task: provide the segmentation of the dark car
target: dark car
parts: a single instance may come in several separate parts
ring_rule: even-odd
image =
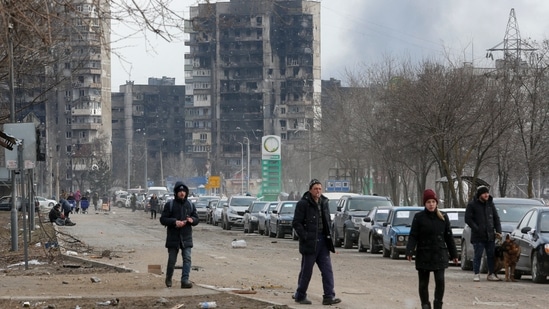
[[[11,211],[12,209],[12,196],[5,196],[0,198],[0,211]],[[18,212],[19,211],[23,210],[22,209],[21,197],[17,197],[16,200],[16,204]],[[39,212],[40,210],[40,205],[37,199],[35,202],[35,212]],[[27,212],[29,209],[27,204],[27,206]]]
[[[275,209],[278,203],[279,202],[268,202],[258,214],[258,231],[260,235],[270,236],[269,235],[269,227],[268,225],[270,217],[271,212]]]
[[[280,201],[270,215],[269,222],[269,236],[271,237],[284,238],[286,234],[292,234],[292,223],[297,202],[298,201]]]
[[[207,218],[208,207],[207,209],[207,207],[210,200],[215,200],[220,198],[216,196],[199,196],[195,202],[194,203],[199,220],[205,222]]]
[[[499,215],[502,228],[502,235],[504,238],[507,233],[511,233],[515,228],[520,220],[527,211],[537,206],[545,206],[540,200],[521,198],[493,198],[493,201]],[[467,224],[463,231],[461,242],[461,268],[464,270],[473,270],[473,265],[474,250],[470,241],[471,229]],[[480,273],[486,273],[487,269],[486,258],[484,253],[480,268]]]
[[[532,282],[539,283],[545,283],[549,274],[549,207],[542,206],[530,209],[523,217],[517,226],[515,230],[511,233],[511,237],[519,244],[521,251],[520,257],[516,266],[514,274],[514,279],[520,279],[522,275],[531,275]]]
[[[388,219],[383,225],[384,226],[383,233],[383,257],[390,257],[393,259],[398,259],[399,255],[405,253],[406,248],[410,232],[412,222],[415,215],[417,213],[424,210],[424,207],[400,206],[396,206],[391,208]]]
[[[258,215],[264,207],[268,202],[256,200],[249,207],[245,212],[243,220],[243,225],[244,233],[252,233],[257,230],[258,230]]]
[[[369,195],[359,195],[357,196],[342,196],[339,200],[336,213],[332,225],[332,237],[335,247],[341,247],[343,243],[344,248],[349,249],[358,242],[359,227],[363,220],[374,207],[381,206],[391,206],[393,205],[389,197]]]
[[[383,223],[387,221],[389,213],[391,206],[384,206],[382,207],[374,207],[370,212],[367,217],[363,217],[363,222],[361,223],[359,228],[358,247],[358,252],[364,252],[368,250],[372,253],[377,253],[381,251],[383,247]]]

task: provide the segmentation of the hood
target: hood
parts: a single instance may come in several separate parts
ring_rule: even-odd
[[[518,223],[516,222],[501,222],[502,232],[507,233],[511,233],[516,227]]]
[[[371,211],[351,211],[350,210],[349,215],[352,215],[354,217],[366,217],[369,213]]]
[[[391,228],[397,233],[395,234],[402,235],[409,235],[411,227],[403,226],[392,226]]]
[[[188,199],[189,193],[189,189],[183,182],[179,181],[177,181],[174,186],[173,193],[174,191],[174,197],[177,197],[177,192],[182,191],[186,192],[186,196]]]

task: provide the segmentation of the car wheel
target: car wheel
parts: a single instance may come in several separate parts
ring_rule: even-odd
[[[370,235],[369,240],[369,250],[371,254],[377,253],[378,251],[375,246],[373,239],[373,237],[374,236]]]
[[[341,247],[341,241],[337,236],[336,230],[334,225],[334,227],[332,229],[332,238],[334,242],[334,247]]]
[[[254,228],[252,224],[249,224],[249,227],[248,232],[250,233],[254,233]]]
[[[232,226],[230,222],[227,220],[226,225],[226,230],[231,230]]]
[[[393,259],[397,259],[399,258],[399,254],[395,247],[393,246],[391,246],[390,251],[390,258]]]
[[[383,246],[383,257],[389,257],[390,255],[390,251]]]
[[[285,234],[284,234],[281,229],[277,224],[276,237],[279,238],[284,238]]]
[[[471,270],[473,269],[473,265],[472,258],[470,261],[469,258],[467,255],[467,247],[466,243],[462,242],[461,247],[461,269],[464,270]]]
[[[536,252],[533,252],[531,271],[532,282],[537,283],[545,283],[547,280],[547,276],[542,273],[540,267],[540,266]]]
[[[219,224],[217,220],[213,220],[213,224],[214,226],[218,226]]]
[[[359,235],[357,247],[358,247],[358,252],[365,252],[368,250],[363,246],[362,241],[360,234]]]
[[[515,269],[514,275],[514,279],[519,280],[521,279],[522,275],[522,273],[516,270]]]
[[[245,233],[249,233],[249,228],[246,227],[246,223],[244,223],[243,228],[243,232]]]
[[[265,226],[264,236],[270,237],[269,223],[267,222],[266,221]]]
[[[55,205],[53,203],[49,203],[48,206],[48,207],[52,207]]]
[[[258,232],[260,235],[264,235],[265,231],[260,229],[259,228],[258,226]]]
[[[277,235],[274,233],[273,232],[269,226],[269,233],[268,234],[270,238],[273,238]]]
[[[349,231],[344,229],[344,240],[343,245],[345,249],[351,249],[353,245],[353,243],[351,239],[351,235],[352,231]]]
[[[293,228],[292,231],[292,239],[295,241],[297,241],[299,238],[297,234]]]

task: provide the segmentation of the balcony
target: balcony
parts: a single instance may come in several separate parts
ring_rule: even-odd
[[[101,109],[89,109],[91,108],[82,109],[72,108],[71,110],[71,114],[74,116],[100,116],[101,114]]]

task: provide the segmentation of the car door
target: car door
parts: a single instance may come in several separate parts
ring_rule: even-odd
[[[532,228],[530,225],[531,220],[535,212],[534,208],[526,213],[518,224],[516,228],[511,235],[514,239],[519,245],[521,249],[520,257],[516,267],[521,270],[529,270],[531,262],[530,257],[531,246],[532,234],[528,231],[523,232],[525,228],[529,227]]]
[[[336,229],[336,233],[338,238],[342,238],[344,235],[344,230],[343,226],[345,221],[345,207],[347,199],[343,198],[340,198],[338,202],[337,209],[337,211],[334,218],[334,224]]]

